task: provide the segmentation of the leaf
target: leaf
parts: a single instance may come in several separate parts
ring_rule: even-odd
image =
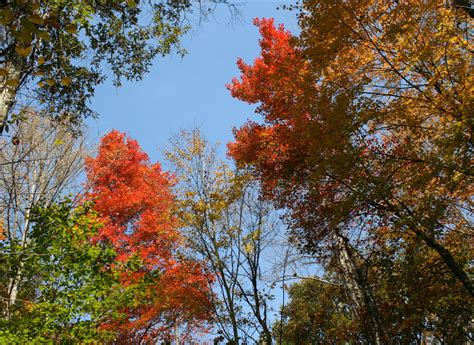
[[[32,47],[30,46],[26,47],[22,47],[17,45],[16,47],[15,45],[15,50],[19,56],[20,55],[22,57],[26,57],[31,53],[32,49]]]
[[[57,16],[51,15],[50,17],[45,20],[45,24],[46,23],[56,28],[60,28],[61,26],[61,25],[56,17]]]
[[[63,77],[61,80],[61,84],[64,86],[69,86],[71,84],[72,80],[70,77]]]
[[[3,221],[0,217],[0,241],[5,239],[6,237],[4,233]]]
[[[65,27],[65,31],[71,34],[73,34],[77,32],[77,25],[72,23],[71,24],[67,24]]]
[[[15,78],[16,79],[8,79],[6,83],[7,86],[16,87],[19,85],[19,79]]]
[[[45,41],[50,41],[50,36],[48,32],[41,30],[43,31],[38,31],[36,34],[38,37]]]
[[[40,25],[44,24],[44,19],[39,16],[40,15],[34,14],[30,16],[29,15],[28,20],[31,22],[35,24]]]
[[[9,24],[15,17],[14,13],[7,7],[8,8],[2,8],[2,9],[0,13],[0,24],[5,26]]]
[[[50,78],[49,78],[44,81],[50,86],[54,86],[55,84],[56,83],[54,79]]]

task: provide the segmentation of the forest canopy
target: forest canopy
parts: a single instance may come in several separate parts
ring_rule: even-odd
[[[235,128],[224,157],[220,145],[206,136],[206,127],[178,130],[162,148],[161,163],[139,146],[143,137],[132,138],[128,131],[108,129],[95,146],[90,143],[84,118],[98,115],[91,105],[96,88],[110,76],[118,88],[124,80],[140,82],[160,56],[185,52],[180,40],[190,28],[190,13],[205,20],[221,5],[234,16],[241,9],[232,1],[39,1],[6,0],[0,7],[0,343],[83,343],[140,344],[196,342],[222,344],[468,344],[473,342],[473,151],[473,5],[468,1],[348,1],[304,0],[283,6],[285,16],[296,16],[297,29],[292,32],[269,16],[252,20],[261,38],[247,44],[259,48],[253,61],[237,58],[237,75],[225,86],[234,100],[252,106]],[[179,103],[187,97],[179,93]]]

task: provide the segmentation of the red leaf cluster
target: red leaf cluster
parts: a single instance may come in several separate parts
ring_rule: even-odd
[[[204,274],[201,263],[185,259],[180,252],[183,248],[183,239],[178,230],[178,221],[174,214],[175,202],[171,189],[173,182],[172,176],[162,171],[160,164],[151,164],[148,157],[141,149],[136,141],[117,131],[112,131],[103,137],[96,158],[87,158],[86,165],[89,192],[87,197],[93,202],[95,210],[99,213],[103,225],[95,241],[103,241],[109,243],[117,253],[115,269],[119,271],[122,288],[143,284],[143,288],[137,296],[137,300],[120,311],[127,316],[120,320],[112,320],[103,327],[120,331],[124,342],[130,341],[139,335],[141,339],[166,333],[173,324],[195,324],[207,319],[208,295],[208,282],[210,277]],[[128,264],[138,259],[136,266]]]

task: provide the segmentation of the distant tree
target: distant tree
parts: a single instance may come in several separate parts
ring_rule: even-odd
[[[306,279],[290,286],[288,290],[289,296],[289,304],[282,306],[283,320],[283,326],[279,321],[273,326],[275,338],[283,344],[292,344],[296,345],[313,344],[337,344],[348,342],[367,341],[367,337],[364,337],[362,329],[351,329],[353,321],[348,304],[350,302],[345,294],[341,293],[341,287],[333,284],[325,284],[318,280]]]

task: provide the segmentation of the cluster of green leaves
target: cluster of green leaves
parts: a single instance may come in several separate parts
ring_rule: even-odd
[[[187,28],[182,25],[184,12],[190,9],[191,1],[161,1],[141,2],[133,0],[90,0],[86,1],[54,0],[43,1],[12,0],[0,3],[0,24],[5,31],[3,40],[0,47],[1,55],[0,76],[3,86],[9,88],[12,98],[15,99],[21,88],[27,85],[33,96],[54,117],[67,117],[74,123],[79,123],[82,117],[94,115],[88,104],[96,86],[106,79],[105,67],[113,73],[115,85],[120,85],[123,79],[130,80],[139,80],[148,70],[153,60],[156,56],[169,54],[174,48],[183,53],[179,48],[179,38]],[[4,121],[2,129],[19,115],[8,109],[7,114],[0,114]],[[6,102],[14,104],[14,100]]]
[[[85,343],[109,339],[112,333],[100,330],[100,322],[113,314],[114,298],[113,287],[117,277],[109,268],[115,257],[115,253],[109,246],[99,243],[94,244],[89,240],[98,230],[100,226],[93,211],[87,206],[73,209],[69,200],[48,207],[35,209],[32,219],[35,224],[31,234],[31,240],[27,248],[10,256],[2,256],[1,267],[10,267],[9,272],[16,272],[12,267],[21,265],[23,277],[16,306],[7,317],[0,320],[0,343],[53,343],[64,341]]]
[[[275,337],[280,340],[285,344],[317,344],[324,343],[328,344],[343,343],[350,340],[351,320],[347,297],[343,294],[340,286],[325,284],[317,280],[309,279],[292,285],[289,289],[290,303],[283,307],[282,314],[283,318],[283,322],[277,321],[273,328]],[[363,334],[359,334],[360,340],[363,340]]]

